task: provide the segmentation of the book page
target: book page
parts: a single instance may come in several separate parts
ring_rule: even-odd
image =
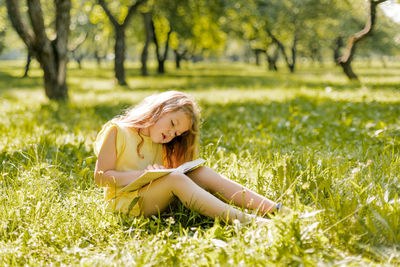
[[[148,170],[134,181],[124,187],[118,191],[118,195],[120,193],[132,191],[136,190],[148,184],[152,181],[164,176],[172,172],[176,171],[181,173],[185,173],[196,168],[200,165],[204,163],[206,160],[202,159],[196,159],[196,160],[184,163],[177,168],[169,169]]]
[[[129,184],[117,192],[119,193],[133,191],[138,189],[144,186],[152,181],[157,179],[170,173],[176,170],[174,169],[162,169],[160,170],[149,170],[147,171],[141,176],[134,181]]]
[[[207,161],[203,159],[196,159],[196,160],[184,163],[177,168],[175,169],[178,171],[182,173],[185,173],[191,170],[192,170]]]

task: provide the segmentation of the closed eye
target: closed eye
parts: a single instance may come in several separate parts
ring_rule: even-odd
[[[174,128],[175,126],[175,125],[173,121],[171,119],[171,124]]]

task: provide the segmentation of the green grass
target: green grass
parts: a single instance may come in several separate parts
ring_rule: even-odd
[[[329,66],[322,68],[304,66],[295,74],[266,72],[263,68],[244,64],[192,64],[179,71],[170,70],[165,76],[140,77],[137,65],[129,65],[127,72],[129,87],[115,86],[110,65],[99,70],[89,65],[81,71],[71,66],[69,73],[70,103],[51,103],[44,98],[40,70],[34,65],[30,78],[21,79],[23,62],[3,62],[0,71],[0,265],[41,265],[45,264],[102,265],[260,265],[400,265],[400,259],[400,91],[400,65],[393,65],[385,70],[359,65],[356,70],[361,77],[361,83],[349,83],[339,69]],[[272,218],[269,229],[254,226],[228,225],[202,216],[178,204],[159,216],[132,219],[116,216],[105,211],[101,191],[93,182],[94,158],[92,144],[97,132],[105,122],[150,94],[172,89],[188,92],[198,100],[202,111],[201,136],[201,157],[208,159],[207,165],[230,178],[274,200],[280,200],[295,211],[290,216]]]

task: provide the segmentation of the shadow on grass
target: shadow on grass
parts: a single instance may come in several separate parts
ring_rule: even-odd
[[[18,76],[14,76],[8,73],[4,72],[0,72],[0,94],[4,93],[10,90],[27,89],[37,89],[38,87],[42,87],[43,82],[43,78],[41,77],[29,77],[23,78]]]
[[[361,82],[355,81],[346,81],[344,74],[335,70],[334,75],[340,77],[340,79],[335,79],[331,77],[327,80],[315,81],[310,81],[306,76],[304,79],[301,73],[314,75],[317,77],[329,72],[329,70],[316,70],[307,72],[299,71],[293,75],[293,74],[282,72],[266,72],[263,74],[259,72],[250,74],[249,71],[242,73],[236,73],[233,71],[229,73],[218,72],[212,73],[212,69],[205,72],[200,71],[201,68],[188,71],[175,71],[163,74],[152,74],[146,77],[140,76],[139,69],[130,69],[127,71],[128,85],[120,87],[115,84],[115,88],[110,88],[111,91],[116,88],[121,90],[136,91],[140,91],[152,89],[161,90],[199,90],[233,88],[243,88],[244,91],[254,89],[290,89],[303,88],[319,90],[324,90],[327,86],[335,90],[343,90],[348,89],[352,90],[359,89],[362,85],[364,80],[370,77],[380,77],[376,74],[360,75]],[[377,84],[366,84],[371,89],[399,89],[399,83],[393,82],[384,82]],[[75,92],[86,92],[88,91],[81,87],[77,82],[73,85]],[[397,77],[394,73],[382,75],[382,77]],[[136,84],[135,85],[135,81],[140,81]],[[95,74],[99,77],[100,74]]]
[[[384,82],[386,83],[376,84],[372,84],[368,83],[366,86],[371,89],[379,89],[396,90],[400,90],[400,83],[398,82]]]
[[[167,229],[170,231],[172,235],[171,238],[177,237],[181,235],[182,228],[187,229],[192,233],[196,231],[200,228],[201,230],[205,230],[209,229],[215,225],[215,221],[211,218],[200,214],[200,213],[193,209],[186,208],[179,200],[177,197],[174,197],[165,210],[161,213],[157,215],[154,215],[149,218],[147,218],[148,222],[145,226],[149,234],[156,234]],[[128,228],[133,227],[131,223],[132,219],[127,217],[123,215],[119,215],[121,219],[120,222],[124,227]],[[221,224],[225,224],[222,221]]]
[[[324,90],[327,86],[337,90],[356,89],[360,88],[360,83],[356,82],[343,83],[327,82],[312,82],[299,80],[289,79],[280,75],[270,75],[260,76],[262,75],[243,76],[222,74],[210,75],[200,75],[202,74],[191,75],[167,74],[160,76],[160,75],[140,77],[140,83],[136,85],[134,78],[129,81],[127,86],[121,86],[115,85],[111,90],[132,91],[130,92],[140,91],[140,92],[152,90],[174,90],[189,91],[226,89],[230,88],[243,89],[243,92],[256,89],[279,89],[284,90],[304,88],[319,90]],[[81,87],[79,83],[69,83],[74,86],[73,92],[80,93],[86,93],[90,90]],[[95,92],[100,94],[109,92],[109,90],[100,90]],[[141,84],[149,84],[144,86]]]
[[[176,70],[172,70],[164,74],[156,74],[153,69],[150,75],[145,77],[141,76],[139,68],[126,68],[128,86],[119,86],[115,83],[109,90],[117,90],[140,91],[152,89],[161,90],[202,90],[224,88],[243,88],[243,90],[250,89],[282,89],[305,88],[309,89],[324,90],[327,86],[337,90],[352,89],[359,89],[361,85],[357,82],[345,81],[341,78],[345,77],[339,70],[330,68],[326,69],[317,68],[315,69],[300,69],[293,75],[285,71],[275,72],[261,71],[257,69],[252,73],[254,66],[240,65],[227,65],[227,68],[221,70],[221,66],[207,65],[192,65],[193,69]],[[104,80],[114,80],[112,68],[107,67],[102,69],[90,68],[84,68],[80,70],[75,68],[69,69],[68,76],[71,78],[68,83],[71,92],[83,93],[90,90],[83,88],[79,80],[87,80],[94,79],[98,82]],[[41,88],[43,82],[42,77],[36,76],[25,78],[21,78],[10,74],[6,72],[0,72],[0,93],[4,93],[10,90],[27,89],[34,89]],[[398,69],[388,68],[387,72],[379,73],[374,72],[369,69],[360,69],[360,79],[363,81],[369,78],[382,77],[386,78],[397,77],[396,73]],[[385,81],[380,83],[373,83],[365,82],[370,89],[399,89],[400,85],[398,82]],[[335,81],[331,76],[328,80],[314,81],[310,81],[309,75],[317,77],[327,73],[331,73],[335,76],[341,77]],[[101,90],[96,92],[102,94]],[[138,81],[137,85],[134,81]]]

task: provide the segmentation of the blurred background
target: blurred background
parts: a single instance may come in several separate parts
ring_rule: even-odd
[[[99,67],[113,65],[116,81],[121,85],[127,85],[125,70],[126,64],[133,63],[140,69],[140,75],[149,75],[148,65],[153,66],[155,71],[161,74],[167,71],[165,67],[166,62],[173,62],[172,67],[178,69],[197,62],[244,62],[265,67],[266,71],[278,72],[284,70],[295,72],[300,66],[312,65],[322,69],[337,65],[343,69],[343,74],[352,80],[357,80],[358,76],[351,66],[352,61],[376,68],[383,68],[400,61],[400,5],[398,1],[358,0],[352,1],[318,0],[248,0],[219,0],[213,1],[203,0],[157,1],[147,0],[130,1],[82,0],[62,1],[70,4],[62,6],[51,1],[31,1],[30,7],[24,2],[12,0],[0,0],[0,66],[7,66],[7,61],[14,60],[26,61],[24,75],[28,76],[31,62],[39,61],[45,70],[55,68],[60,72],[63,60],[70,66],[80,68],[89,63],[95,63]],[[57,62],[51,65],[43,56],[46,47],[53,47],[52,54]],[[46,93],[50,99],[67,98],[67,84],[63,84],[65,93],[57,95]]]

